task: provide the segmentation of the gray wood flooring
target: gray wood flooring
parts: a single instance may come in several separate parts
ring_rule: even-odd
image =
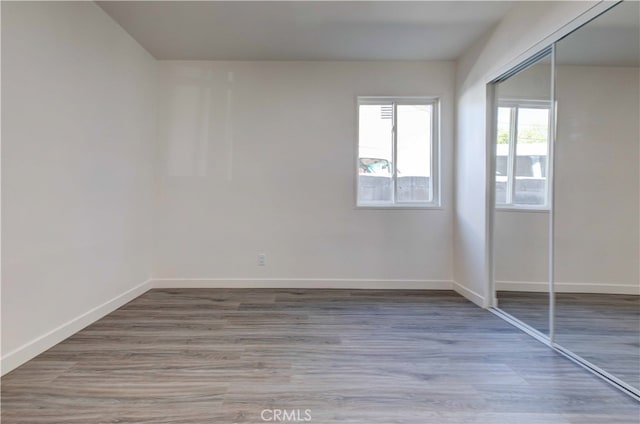
[[[264,408],[310,411],[311,423],[456,423],[508,424],[545,423],[640,423],[640,404],[487,311],[481,309],[450,291],[256,290],[184,289],[180,290],[152,290],[17,369],[2,378],[1,423],[261,423]]]
[[[567,293],[556,293],[555,341],[559,344],[635,387],[640,388],[640,295]],[[546,334],[548,334],[548,293],[510,292],[500,291],[498,295],[500,308]]]

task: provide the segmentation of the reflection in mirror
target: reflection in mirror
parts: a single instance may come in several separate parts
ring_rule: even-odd
[[[555,146],[554,249],[555,289],[556,293],[555,342],[631,386],[640,388],[640,200],[639,150],[640,135],[640,10],[638,2],[623,2],[556,44],[557,141]]]
[[[549,333],[548,249],[549,201],[548,178],[550,122],[551,114],[551,78],[552,72],[550,54],[534,64],[494,86],[497,111],[495,146],[495,205],[493,238],[494,248],[494,276],[498,307],[531,327],[545,334]]]

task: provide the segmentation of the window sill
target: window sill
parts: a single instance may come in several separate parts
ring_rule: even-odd
[[[550,213],[550,209],[547,207],[543,207],[535,208],[529,207],[507,206],[496,206],[495,209],[498,212],[514,212],[537,213]]]
[[[441,205],[437,204],[423,204],[413,205],[407,204],[385,205],[374,205],[356,205],[353,209],[360,210],[442,210],[444,209]]]

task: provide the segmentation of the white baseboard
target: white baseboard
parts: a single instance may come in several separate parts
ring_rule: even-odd
[[[482,308],[488,307],[485,301],[485,297],[474,291],[454,281],[452,283],[452,289],[462,296],[466,298],[478,306]]]
[[[440,280],[380,279],[313,279],[309,278],[299,279],[282,278],[252,279],[226,278],[174,278],[170,279],[159,278],[151,280],[154,288],[292,288],[315,289],[374,289],[431,290],[452,290],[452,281]]]
[[[583,293],[606,294],[621,294],[640,295],[640,286],[636,286],[621,284],[606,284],[586,283],[556,282],[554,286],[556,293]],[[509,281],[496,281],[496,291],[515,291],[538,292],[548,292],[548,282],[531,282]]]
[[[141,284],[88,311],[81,315],[63,324],[41,336],[4,355],[0,360],[0,370],[2,376],[14,369],[59,343],[74,334],[144,293],[152,288],[151,279]]]

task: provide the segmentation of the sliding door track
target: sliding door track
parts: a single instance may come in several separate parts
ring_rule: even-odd
[[[633,387],[597,366],[593,364],[576,354],[552,341],[548,336],[523,322],[504,311],[498,308],[490,307],[489,311],[546,345],[588,371],[597,376],[636,400],[640,402],[640,389]]]

